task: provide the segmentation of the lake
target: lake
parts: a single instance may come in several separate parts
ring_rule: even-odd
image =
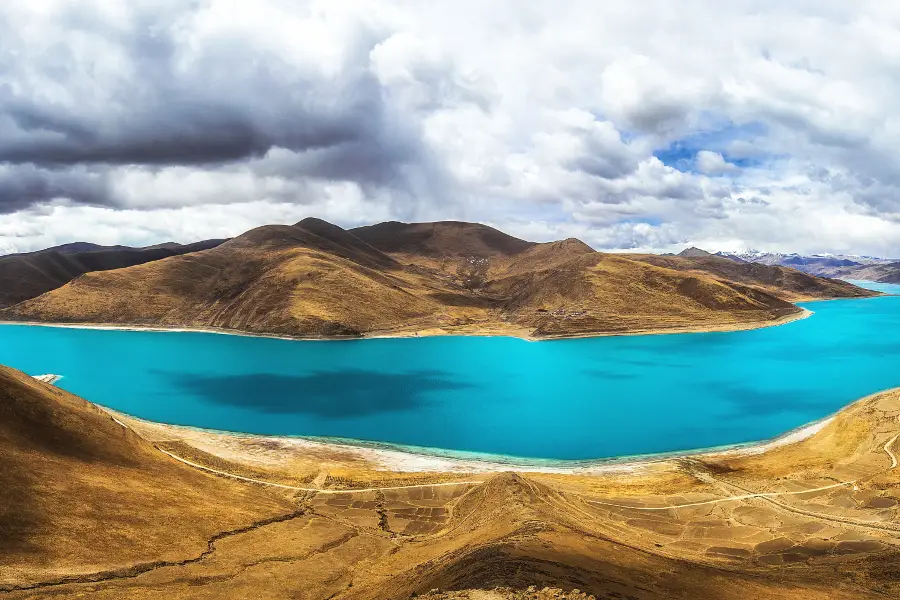
[[[59,386],[96,403],[148,420],[247,433],[333,437],[430,448],[447,455],[458,451],[546,459],[594,459],[714,447],[767,439],[828,415],[856,399],[900,383],[900,297],[807,303],[813,317],[780,326],[740,332],[613,337],[533,342],[501,337],[447,337],[345,341],[295,341],[202,333],[119,331],[9,325],[0,325],[0,362],[33,374],[62,374]],[[900,294],[900,286],[880,286],[882,290]]]

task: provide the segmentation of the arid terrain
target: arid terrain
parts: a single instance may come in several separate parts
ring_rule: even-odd
[[[227,435],[152,424],[109,413],[81,399],[5,367],[0,374],[0,598],[407,598],[419,595],[433,598],[800,599],[897,597],[900,592],[900,495],[897,440],[900,433],[900,391],[886,392],[854,403],[806,437],[798,436],[760,448],[653,461],[515,473],[463,463],[432,472],[427,461],[405,467],[397,457],[372,450],[287,439]]]
[[[57,288],[88,272],[117,269],[211,248],[221,244],[224,240],[209,240],[186,245],[171,243],[143,248],[133,248],[121,246],[107,247],[86,243],[74,243],[29,253],[0,256],[0,308],[11,306]]]
[[[379,335],[494,334],[539,338],[609,334],[736,329],[769,325],[800,317],[804,313],[793,301],[876,295],[844,282],[812,276],[788,268],[737,262],[717,257],[675,257],[598,253],[577,239],[538,244],[518,239],[484,225],[454,222],[408,224],[393,222],[347,230],[317,219],[306,219],[295,225],[260,227],[212,248],[118,269],[87,271],[67,284],[0,310],[0,320],[228,330],[297,337],[353,337]]]

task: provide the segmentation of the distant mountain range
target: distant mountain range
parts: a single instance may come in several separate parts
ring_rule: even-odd
[[[225,240],[207,240],[191,244],[183,245],[172,242],[148,247],[138,248],[123,246],[103,246],[82,241],[49,248],[41,251],[0,256],[0,308],[11,306],[62,286],[85,273],[123,268],[182,254],[213,248]]]
[[[599,253],[575,238],[542,244],[522,240],[481,224],[457,222],[413,223],[390,222],[348,230],[311,217],[296,224],[262,226],[230,240],[149,249],[99,248],[79,244],[0,259],[0,284],[7,308],[0,310],[0,320],[90,323],[220,329],[305,337],[469,333],[548,337],[635,332],[740,328],[768,323],[800,312],[791,302],[816,298],[868,296],[875,294],[847,283],[816,277],[786,267],[743,263],[716,256],[672,257]]]
[[[900,283],[900,260],[866,256],[821,254],[805,255],[794,253],[772,253],[753,250],[740,252],[718,252],[714,254],[739,262],[743,262],[790,267],[814,275],[833,278],[865,280],[886,283]],[[684,256],[693,256],[700,252],[706,252],[695,248],[688,248],[679,255]]]

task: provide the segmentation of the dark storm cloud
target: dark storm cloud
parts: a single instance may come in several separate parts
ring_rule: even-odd
[[[0,164],[6,171],[0,182],[0,212],[9,212],[60,196],[79,203],[120,204],[97,179],[66,171],[87,164],[101,169],[132,166],[153,169],[182,165],[216,169],[243,162],[270,175],[355,181],[363,186],[402,186],[404,164],[428,160],[413,125],[400,126],[385,101],[383,87],[369,68],[369,52],[386,34],[361,29],[336,73],[327,73],[317,65],[299,66],[244,39],[220,39],[189,51],[179,45],[171,15],[135,12],[126,31],[116,30],[87,14],[65,15],[62,19],[69,31],[112,46],[124,59],[121,72],[94,77],[72,40],[76,36],[65,36],[46,53],[24,62],[0,61]],[[0,24],[0,56],[14,56],[25,42],[9,26]],[[263,160],[274,148],[287,151],[270,165]]]
[[[38,168],[33,165],[26,165],[15,168],[5,168],[0,165],[0,214],[12,213],[49,200],[62,199],[75,203],[102,206],[113,205],[106,173],[77,168],[72,170],[54,170]]]
[[[224,105],[211,98],[191,97],[191,90],[184,90],[168,101],[154,99],[143,106],[126,109],[104,118],[86,119],[77,114],[51,115],[41,106],[0,106],[18,129],[0,141],[0,161],[14,164],[29,163],[55,167],[83,163],[170,165],[217,163],[233,161],[262,155],[274,147],[298,150],[327,147],[347,142],[360,134],[351,120],[356,116],[345,112],[334,115],[314,115],[314,109],[299,110],[294,116],[296,121],[257,118],[250,110]]]
[[[340,81],[318,81],[315,74],[298,72],[273,57],[266,57],[267,63],[248,58],[244,67],[235,67],[231,77],[222,72],[233,57],[214,51],[186,74],[176,72],[171,58],[163,56],[143,71],[143,82],[122,81],[117,89],[110,90],[106,106],[88,107],[76,101],[62,106],[43,99],[37,89],[14,92],[9,87],[0,94],[0,161],[13,164],[30,163],[53,166],[90,162],[157,165],[219,163],[263,155],[273,147],[302,151],[378,140],[383,110],[378,85],[367,73],[348,72]],[[133,63],[147,67],[148,58],[131,56]]]

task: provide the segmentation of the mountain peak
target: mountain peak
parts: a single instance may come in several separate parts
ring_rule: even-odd
[[[322,227],[343,229],[338,226],[331,223],[323,219],[315,217],[307,217],[294,224],[295,227],[300,227],[308,229]]]
[[[352,229],[351,232],[364,241],[386,253],[414,254],[435,258],[443,258],[463,256],[512,256],[535,246],[535,243],[519,239],[484,224],[455,221],[441,221],[439,222],[413,223],[389,222]]]
[[[702,258],[715,256],[711,253],[696,247],[692,246],[680,252],[677,256],[688,258]]]

